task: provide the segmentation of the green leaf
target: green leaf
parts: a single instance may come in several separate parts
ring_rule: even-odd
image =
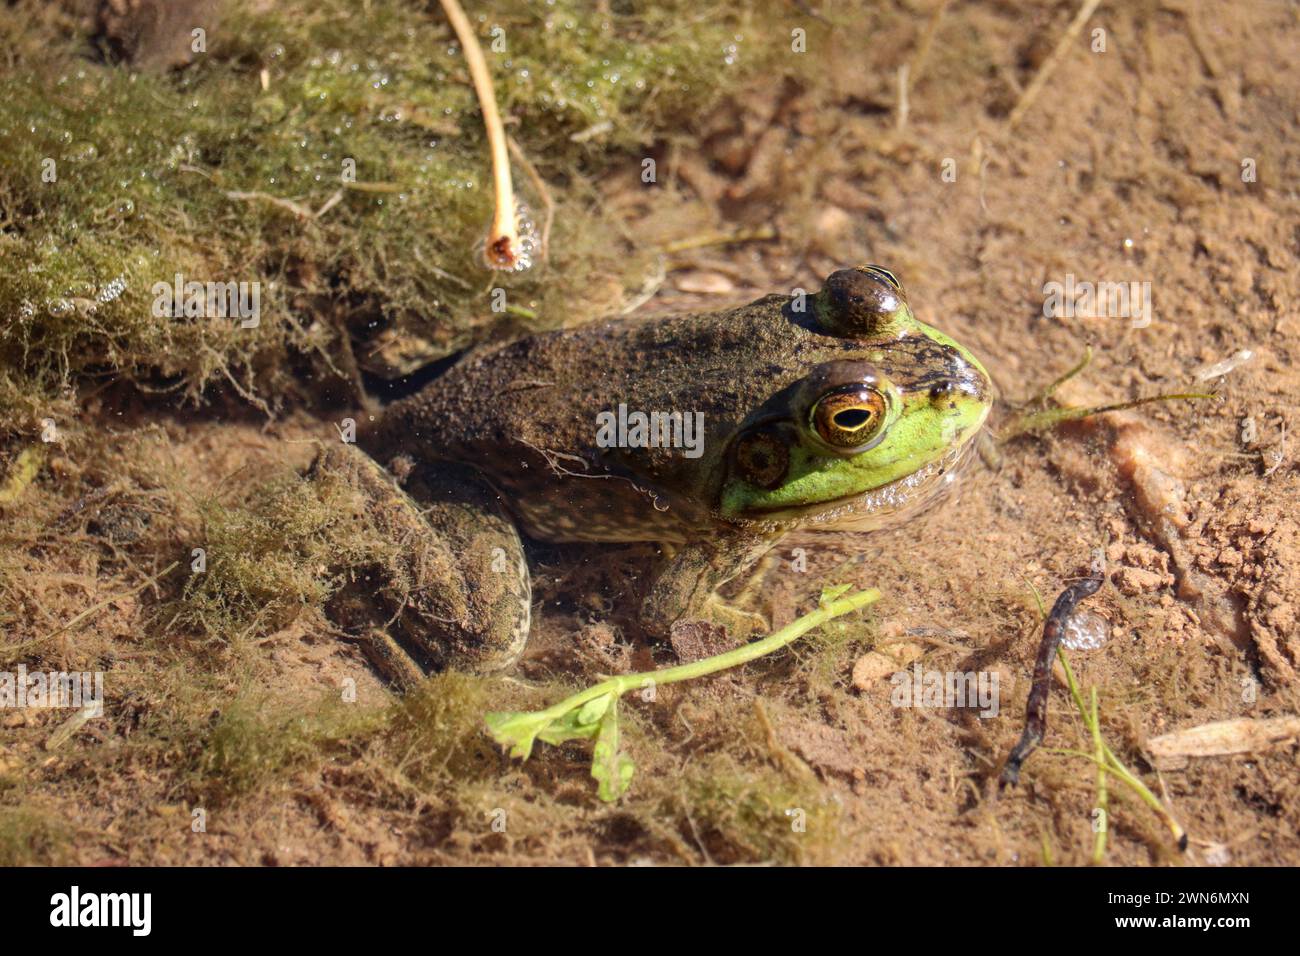
[[[582,709],[567,711],[562,717],[554,719],[537,736],[546,743],[557,745],[570,740],[590,738],[596,736],[600,723],[585,721]]]
[[[583,705],[577,715],[577,723],[581,725],[596,725],[601,719],[615,699],[614,694],[608,693],[594,699]]]
[[[534,741],[550,722],[550,718],[542,712],[492,712],[485,715],[484,719],[490,733],[497,743],[511,748],[510,752],[512,756],[522,759],[529,758]]]
[[[819,598],[819,606],[826,608],[836,600],[851,589],[852,585],[848,584],[837,585],[829,586],[823,589]]]
[[[492,737],[500,745],[510,747],[511,756],[527,760],[537,739],[555,745],[571,740],[591,738],[597,735],[603,717],[616,697],[612,692],[587,702],[581,706],[567,710],[559,718],[553,715],[554,708],[543,711],[527,712],[492,712],[485,715],[485,722]]]
[[[633,761],[625,754],[619,752],[619,738],[617,701],[606,711],[599,725],[599,730],[593,752],[591,775],[598,783],[598,796],[606,802],[614,802],[628,790],[635,768]]]

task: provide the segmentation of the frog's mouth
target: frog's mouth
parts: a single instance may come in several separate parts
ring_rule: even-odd
[[[756,520],[782,523],[798,522],[801,530],[816,532],[873,531],[914,516],[938,504],[953,490],[972,458],[973,441],[965,441],[942,457],[906,475],[874,489],[804,506],[793,507],[755,508],[746,512],[746,517]]]

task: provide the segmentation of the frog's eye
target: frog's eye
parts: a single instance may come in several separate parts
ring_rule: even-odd
[[[865,338],[899,334],[908,327],[911,314],[899,281],[892,273],[878,266],[838,270],[829,276],[815,299],[818,324],[826,333],[843,338]]]
[[[762,489],[770,490],[778,486],[785,477],[789,466],[789,452],[785,444],[769,431],[754,431],[740,438],[735,447],[735,461],[740,474],[746,481]]]
[[[820,439],[837,451],[863,451],[882,431],[887,411],[887,400],[880,391],[862,384],[852,384],[831,391],[818,400],[811,410],[811,425]]]
[[[866,273],[872,274],[884,279],[896,290],[901,292],[902,288],[901,284],[895,275],[889,270],[877,265],[872,264],[863,267],[862,271]]]

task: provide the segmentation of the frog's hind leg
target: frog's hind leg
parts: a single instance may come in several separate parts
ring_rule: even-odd
[[[375,462],[351,445],[329,447],[315,461],[308,478],[333,485],[359,525],[358,554],[342,554],[342,566],[333,570],[346,581],[329,602],[329,615],[357,639],[373,665],[398,686],[407,688],[426,671],[447,668],[485,673],[511,667],[523,650],[531,625],[531,586],[519,532],[500,506],[497,494],[470,469],[438,463],[417,471],[410,482],[411,492],[425,504],[419,505]]]

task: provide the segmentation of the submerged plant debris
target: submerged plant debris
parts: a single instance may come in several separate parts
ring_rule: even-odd
[[[94,61],[84,36],[63,33],[59,11],[32,4],[10,5],[0,16],[0,39],[10,52],[0,80],[0,201],[3,211],[0,353],[7,367],[52,393],[76,376],[110,376],[195,399],[213,382],[231,386],[246,398],[279,407],[287,390],[304,391],[297,373],[344,375],[349,357],[343,339],[355,335],[362,367],[394,378],[464,346],[493,321],[477,249],[493,206],[482,126],[460,49],[444,19],[396,0],[367,4],[364,17],[349,0],[329,0],[309,6],[233,3],[188,67],[168,73]],[[593,21],[576,3],[494,4],[492,26],[501,28],[509,52],[498,59],[498,91],[518,141],[558,202],[548,274],[501,281],[538,325],[556,325],[611,312],[650,268],[646,252],[598,212],[589,179],[618,156],[630,177],[639,171],[632,151],[652,145],[667,120],[706,108],[743,69],[727,62],[722,50],[750,15],[707,16],[684,4],[643,4],[631,16]],[[155,316],[153,286],[178,274],[194,280],[261,282],[261,320],[256,327]]]

